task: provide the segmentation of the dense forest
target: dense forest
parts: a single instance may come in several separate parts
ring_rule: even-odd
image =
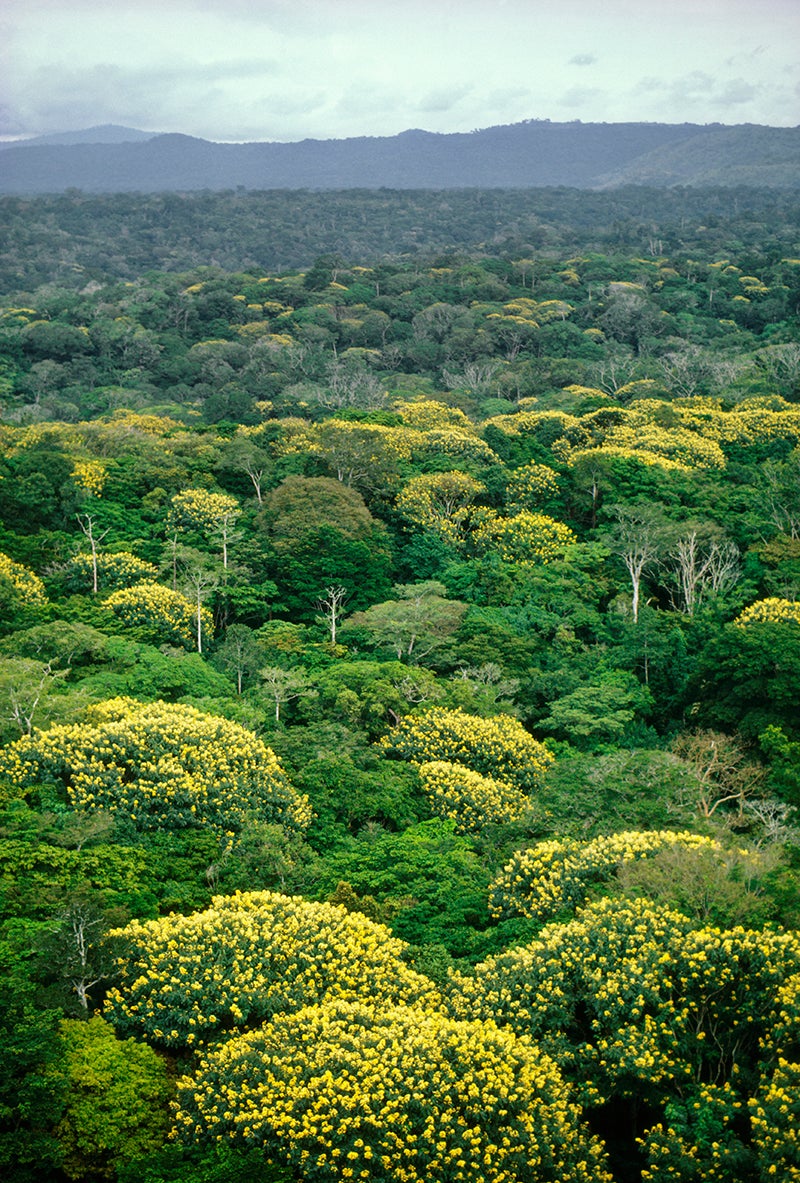
[[[756,191],[650,192],[257,194],[4,200],[0,345],[0,1168],[5,1179],[132,1183],[535,1183],[762,1183],[800,1178],[800,818],[800,233],[794,197]]]
[[[754,259],[792,257],[800,215],[800,196],[793,190],[742,188],[647,188],[628,186],[602,192],[559,188],[429,191],[369,190],[170,193],[93,195],[74,190],[45,197],[0,197],[0,290],[10,295],[48,284],[79,291],[89,283],[141,279],[147,271],[184,272],[201,265],[257,273],[310,269],[318,256],[335,251],[351,265],[371,265],[403,259],[433,263],[437,254],[456,251],[475,257],[520,259],[532,255],[565,259],[588,251],[654,257],[660,254],[715,260],[732,250],[754,252]]]

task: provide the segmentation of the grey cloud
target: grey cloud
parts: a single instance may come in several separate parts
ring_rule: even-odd
[[[274,60],[243,58],[214,63],[176,62],[166,67],[123,67],[102,62],[89,69],[52,66],[32,73],[24,88],[18,87],[15,104],[7,109],[2,125],[7,135],[18,128],[30,134],[78,128],[100,122],[119,122],[149,129],[192,130],[198,135],[197,125],[202,118],[203,126],[217,126],[221,117],[236,125],[251,102],[245,92],[241,97],[233,98],[235,83],[262,78],[273,83],[278,70]]]
[[[748,51],[735,54],[725,59],[725,65],[729,67],[750,63],[761,57],[767,50],[767,45],[761,44]]]
[[[565,92],[558,101],[558,105],[562,107],[576,108],[598,103],[605,98],[606,92],[597,87],[573,87]]]
[[[398,95],[396,89],[374,84],[366,84],[350,85],[339,98],[336,104],[336,110],[347,115],[354,114],[358,115],[366,111],[390,111],[398,107]]]
[[[455,106],[473,90],[472,86],[459,86],[427,92],[415,106],[418,111],[430,113],[450,110]]]
[[[723,106],[736,105],[749,102],[758,95],[758,88],[743,79],[739,78],[731,81],[727,84],[723,92],[714,98],[714,102]]]
[[[513,87],[494,90],[490,92],[486,95],[486,102],[493,107],[513,102],[520,99],[529,100],[533,93],[529,87]]]
[[[693,71],[672,82],[670,91],[673,102],[679,102],[707,97],[714,91],[715,81],[713,77],[702,71]]]
[[[595,64],[598,60],[596,56],[592,54],[578,54],[569,59],[568,64],[578,66],[589,66]]]
[[[656,76],[646,76],[641,78],[633,88],[632,92],[634,95],[647,94],[657,90],[663,90],[666,86],[664,79]]]
[[[16,111],[9,104],[0,104],[0,136],[5,137],[14,137],[27,134],[27,126]]]

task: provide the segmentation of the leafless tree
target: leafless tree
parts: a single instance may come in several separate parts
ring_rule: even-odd
[[[77,513],[76,517],[81,530],[89,542],[91,552],[93,580],[93,595],[98,593],[98,557],[97,548],[108,533],[108,528],[99,534],[95,534],[95,518],[90,512],[83,515]]]
[[[326,588],[323,596],[317,601],[316,606],[322,615],[318,618],[320,623],[325,623],[329,631],[331,647],[335,647],[337,642],[337,632],[339,623],[344,613],[349,591],[344,586],[336,584],[331,584]]]
[[[613,510],[616,520],[616,527],[610,538],[612,548],[625,565],[631,581],[632,593],[632,614],[634,623],[638,623],[642,580],[646,572],[655,565],[663,546],[663,523],[659,515],[649,506],[616,506]]]

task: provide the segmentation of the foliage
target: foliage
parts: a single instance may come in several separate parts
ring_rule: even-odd
[[[188,916],[172,915],[156,921],[134,921],[116,935],[126,943],[126,952],[118,960],[119,983],[108,992],[105,1014],[120,1030],[139,1033],[166,1047],[182,1047],[206,1043],[222,1034],[258,1026],[271,1016],[330,1000],[357,1001],[365,996],[388,1005],[405,1002],[434,1007],[437,999],[431,983],[407,967],[401,957],[405,947],[382,926],[336,906],[265,892],[251,892],[215,897],[210,908]]]
[[[569,526],[545,515],[522,509],[509,518],[487,516],[475,532],[475,542],[478,549],[496,551],[504,561],[528,564],[548,563],[563,555],[565,550],[578,540]]]
[[[170,1044],[189,1074],[206,1040],[239,1041],[244,1025],[274,1018],[296,1048],[296,1009],[346,1006],[348,1031],[366,1006],[434,1011],[450,986],[459,1023],[515,1023],[556,1057],[609,1150],[615,1180],[758,1183],[796,1173],[797,958],[794,934],[800,876],[797,755],[800,742],[799,258],[796,195],[737,190],[553,190],[429,193],[245,193],[6,200],[0,326],[0,692],[0,828],[0,1172],[16,1183],[63,1173],[75,1139],[59,1122],[64,1080],[58,1017],[88,1011],[112,985],[120,1031]],[[294,1152],[233,1144],[231,1122],[221,1142],[165,1145],[114,1165],[120,1183],[227,1183],[314,1175]],[[97,1097],[80,1114],[98,1154],[85,1171],[111,1169]],[[318,1102],[341,1115],[358,1062],[338,1089],[315,1077]],[[346,255],[315,258],[314,243],[334,222]],[[495,1172],[495,1165],[470,1161],[454,1175]],[[535,1167],[513,1163],[508,1177],[536,1177]],[[164,1128],[166,1108],[152,1104],[153,1127]]]
[[[490,909],[496,917],[517,913],[547,920],[565,909],[586,904],[591,886],[609,878],[622,863],[651,857],[665,848],[677,845],[690,849],[704,847],[719,851],[719,845],[709,838],[687,832],[657,831],[623,831],[582,844],[574,839],[549,840],[527,850],[517,852],[490,887]]]
[[[590,747],[600,742],[617,741],[628,731],[637,714],[646,717],[652,710],[652,695],[631,672],[615,670],[552,700],[549,705],[549,714],[537,722],[540,730],[553,733],[560,738],[568,740],[579,748]]]
[[[455,823],[457,832],[477,831],[487,824],[519,821],[528,808],[528,797],[511,784],[473,771],[463,765],[446,761],[430,761],[420,764],[419,773],[423,790],[430,800],[432,810],[437,816],[452,819]]]
[[[15,742],[0,753],[0,770],[13,784],[28,790],[44,779],[62,781],[72,807],[90,812],[106,809],[125,818],[142,830],[211,826],[216,831],[232,835],[243,828],[251,816],[280,821],[290,827],[304,828],[310,818],[307,802],[295,794],[273,753],[253,734],[234,722],[189,707],[161,702],[145,704],[120,697],[92,707],[86,723],[55,727]]]
[[[0,1170],[11,1183],[35,1183],[45,1171],[56,1171],[60,1152],[52,1131],[60,1115],[63,1101],[63,1079],[58,1067],[60,1049],[57,1032],[58,1010],[42,1007],[30,971],[31,952],[29,926],[22,919],[14,925],[4,925],[0,933]]]
[[[101,553],[96,556],[96,563],[99,586],[106,587],[116,590],[138,584],[154,581],[158,573],[155,565],[139,558],[129,552],[120,551],[112,553]],[[66,566],[63,574],[68,585],[75,584],[79,589],[92,588],[93,560],[91,555],[80,554],[73,557]]]
[[[415,584],[395,585],[394,590],[399,598],[373,605],[364,611],[355,613],[345,621],[344,630],[360,630],[377,646],[393,650],[398,661],[404,659],[410,663],[420,662],[441,648],[444,643],[457,632],[466,611],[466,604],[446,599],[444,586],[437,581],[428,581]]]
[[[755,602],[738,615],[734,623],[741,626],[765,623],[779,623],[788,622],[800,624],[800,602],[783,599],[776,597],[770,597]]]
[[[0,554],[0,580],[9,585],[13,593],[23,598],[27,603],[37,606],[43,606],[48,602],[44,586],[40,579],[31,571],[21,564],[14,561],[4,554]]]
[[[60,1027],[64,1074],[67,1086],[63,1114],[56,1129],[62,1156],[62,1168],[69,1179],[114,1178],[117,1164],[139,1158],[158,1149],[165,1139],[169,1126],[166,1104],[172,1092],[164,1062],[147,1046],[130,1039],[118,1040],[111,1026],[99,1016],[86,1021],[64,1020]]]
[[[280,1015],[261,1031],[236,1038],[201,1058],[198,1076],[181,1079],[176,1127],[181,1138],[228,1138],[236,1145],[265,1144],[270,1152],[322,1180],[357,1178],[420,1183],[424,1180],[467,1177],[479,1183],[536,1179],[593,1183],[609,1179],[598,1144],[579,1123],[577,1113],[552,1062],[527,1043],[486,1023],[453,1021],[435,1013],[398,1005],[377,1011],[364,1004],[333,1000],[290,1015]]]
[[[195,645],[198,632],[207,637],[214,635],[213,617],[205,608],[199,607],[180,592],[156,583],[146,581],[115,591],[105,599],[104,606],[112,610],[127,626],[140,629],[152,640],[180,644],[190,649]]]
[[[553,761],[552,754],[528,734],[519,722],[511,716],[499,714],[489,719],[469,715],[462,711],[434,707],[403,719],[382,742],[382,747],[387,751],[420,764],[435,761],[455,762],[485,776],[498,778],[521,790],[531,790],[537,787],[544,772]]]

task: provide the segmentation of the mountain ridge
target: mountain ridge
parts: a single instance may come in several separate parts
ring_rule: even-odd
[[[576,187],[609,188],[634,183],[656,186],[750,184],[782,188],[800,188],[800,128],[774,128],[758,125],[552,122],[548,120],[528,120],[466,132],[438,133],[409,128],[397,135],[324,140],[217,142],[179,133],[150,133],[109,125],[76,133],[61,133],[57,142],[30,141],[5,147],[0,155],[0,192],[8,194],[55,193],[74,188],[88,192],[142,192],[243,189],[407,188],[411,189]],[[99,133],[111,137],[104,142],[85,138]]]

